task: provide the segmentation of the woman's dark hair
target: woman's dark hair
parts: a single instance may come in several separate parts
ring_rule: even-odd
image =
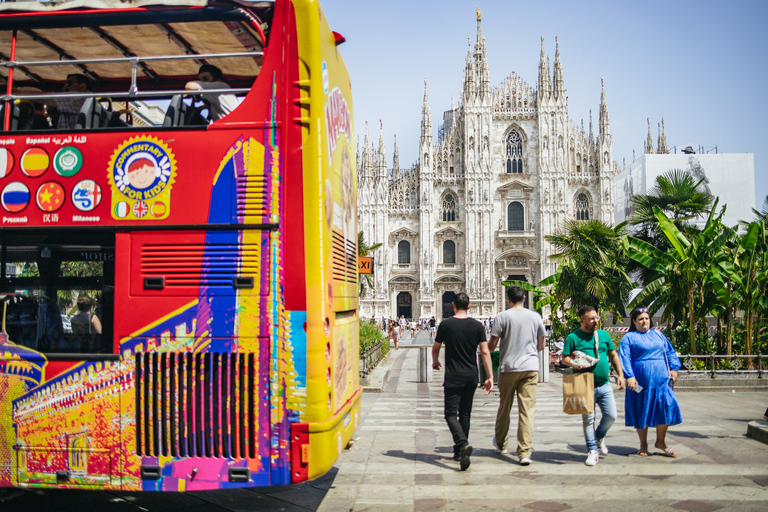
[[[639,308],[635,308],[631,313],[630,317],[630,321],[629,332],[637,331],[634,323],[638,316],[644,313],[649,315],[650,324],[649,328],[653,328],[654,324],[648,309],[649,308],[641,307]]]
[[[79,311],[88,312],[93,305],[93,300],[88,296],[83,295],[77,298],[77,307]]]

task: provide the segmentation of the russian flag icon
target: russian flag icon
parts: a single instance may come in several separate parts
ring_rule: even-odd
[[[2,192],[1,199],[2,205],[4,209],[11,213],[16,213],[20,212],[26,208],[30,201],[30,193],[28,187],[24,184],[20,182],[12,182],[5,187]]]

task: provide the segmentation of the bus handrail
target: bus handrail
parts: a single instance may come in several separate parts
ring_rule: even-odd
[[[97,63],[117,63],[124,62],[129,63],[147,61],[170,60],[200,59],[236,57],[263,56],[264,51],[256,52],[237,52],[206,54],[194,54],[140,57],[141,56],[124,57],[118,58],[88,59],[66,60],[40,61],[12,61],[0,62],[0,67],[4,67],[8,68],[22,66],[67,65]]]
[[[158,91],[114,92],[106,91],[95,93],[59,93],[43,94],[21,95],[0,95],[0,102],[4,101],[9,102],[17,99],[22,100],[41,100],[63,98],[71,99],[84,98],[102,98],[106,97],[115,98],[119,98],[124,96],[130,98],[172,96],[176,94],[183,94],[191,96],[218,94],[247,94],[251,89],[249,88],[226,88],[222,89],[190,90],[185,89]]]

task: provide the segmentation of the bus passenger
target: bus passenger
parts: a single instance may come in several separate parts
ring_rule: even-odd
[[[75,343],[79,346],[81,352],[92,352],[96,341],[101,338],[102,330],[102,324],[98,317],[92,313],[94,302],[89,296],[81,295],[77,300],[78,313],[71,318],[71,325]]]
[[[185,86],[185,90],[226,89],[231,87],[223,81],[223,74],[220,68],[208,64],[204,64],[199,68],[198,75],[198,80],[188,82]],[[211,94],[202,96],[209,110],[208,117],[209,121],[214,121],[228,114],[238,106],[238,101],[235,95],[231,94]]]
[[[55,105],[56,112],[51,112],[51,117],[58,118],[57,129],[72,129],[75,127],[79,113],[85,101],[85,98],[55,98]],[[90,80],[85,74],[69,74],[63,88],[64,92],[81,93],[87,93],[92,92]]]

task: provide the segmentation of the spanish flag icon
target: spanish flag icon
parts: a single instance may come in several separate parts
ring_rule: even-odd
[[[40,176],[46,172],[50,163],[50,158],[48,154],[43,148],[34,147],[26,150],[23,154],[21,160],[21,167],[24,174],[32,178],[35,178]]]

